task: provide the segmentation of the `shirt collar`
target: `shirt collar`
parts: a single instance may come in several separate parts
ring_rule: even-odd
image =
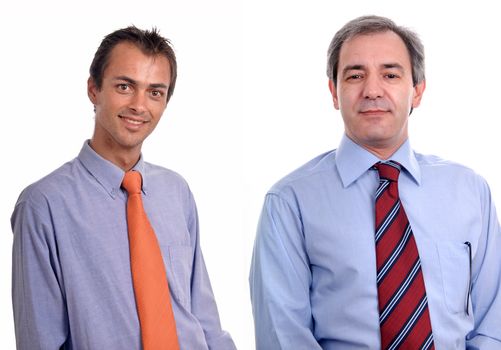
[[[336,164],[344,187],[347,187],[356,180],[376,163],[383,161],[353,141],[344,134],[339,147],[336,152]],[[401,164],[407,174],[415,181],[418,186],[421,182],[421,174],[419,165],[411,148],[408,138],[402,145],[389,159],[393,160]]]
[[[90,146],[89,140],[86,140],[78,156],[78,159],[89,172],[97,181],[110,195],[113,199],[119,193],[125,172],[120,168],[111,162],[105,159],[95,152]],[[146,178],[144,170],[144,163],[142,155],[139,160],[133,168],[133,170],[140,172],[143,178],[143,192],[146,193]]]

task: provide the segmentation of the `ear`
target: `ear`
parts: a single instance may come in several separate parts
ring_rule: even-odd
[[[334,84],[333,80],[329,80],[328,85],[329,85],[329,89],[331,93],[333,100],[333,102],[335,109],[339,110],[339,103],[338,99],[336,86]]]
[[[96,105],[97,103],[97,93],[99,89],[98,88],[95,83],[94,79],[91,77],[89,77],[87,83],[87,90],[88,96],[92,104]]]
[[[412,103],[412,108],[415,108],[419,106],[425,89],[426,88],[426,84],[425,80],[424,80],[414,86],[414,91]]]

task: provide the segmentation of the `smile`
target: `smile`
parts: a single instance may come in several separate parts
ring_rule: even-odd
[[[119,115],[120,118],[126,122],[135,125],[140,125],[144,123],[145,123],[149,122],[144,120],[138,119],[132,119],[134,118]]]

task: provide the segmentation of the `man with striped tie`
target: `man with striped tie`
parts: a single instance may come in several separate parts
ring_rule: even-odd
[[[487,183],[482,178],[466,167],[431,156],[425,156],[413,151],[408,138],[408,121],[413,109],[419,106],[425,87],[423,46],[416,34],[384,17],[364,16],[352,20],[337,32],[329,46],[327,71],[334,107],[340,111],[345,125],[345,134],[338,149],[318,156],[277,183],[267,194],[256,237],[250,277],[251,295],[255,321],[257,349],[477,349],[488,350],[501,349],[501,232]]]

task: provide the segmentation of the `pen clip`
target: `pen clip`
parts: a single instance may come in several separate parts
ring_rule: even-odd
[[[468,241],[464,242],[468,249],[469,259],[469,273],[468,286],[468,290],[466,300],[466,314],[469,315],[469,302],[471,293],[472,285],[472,250],[471,243]]]

